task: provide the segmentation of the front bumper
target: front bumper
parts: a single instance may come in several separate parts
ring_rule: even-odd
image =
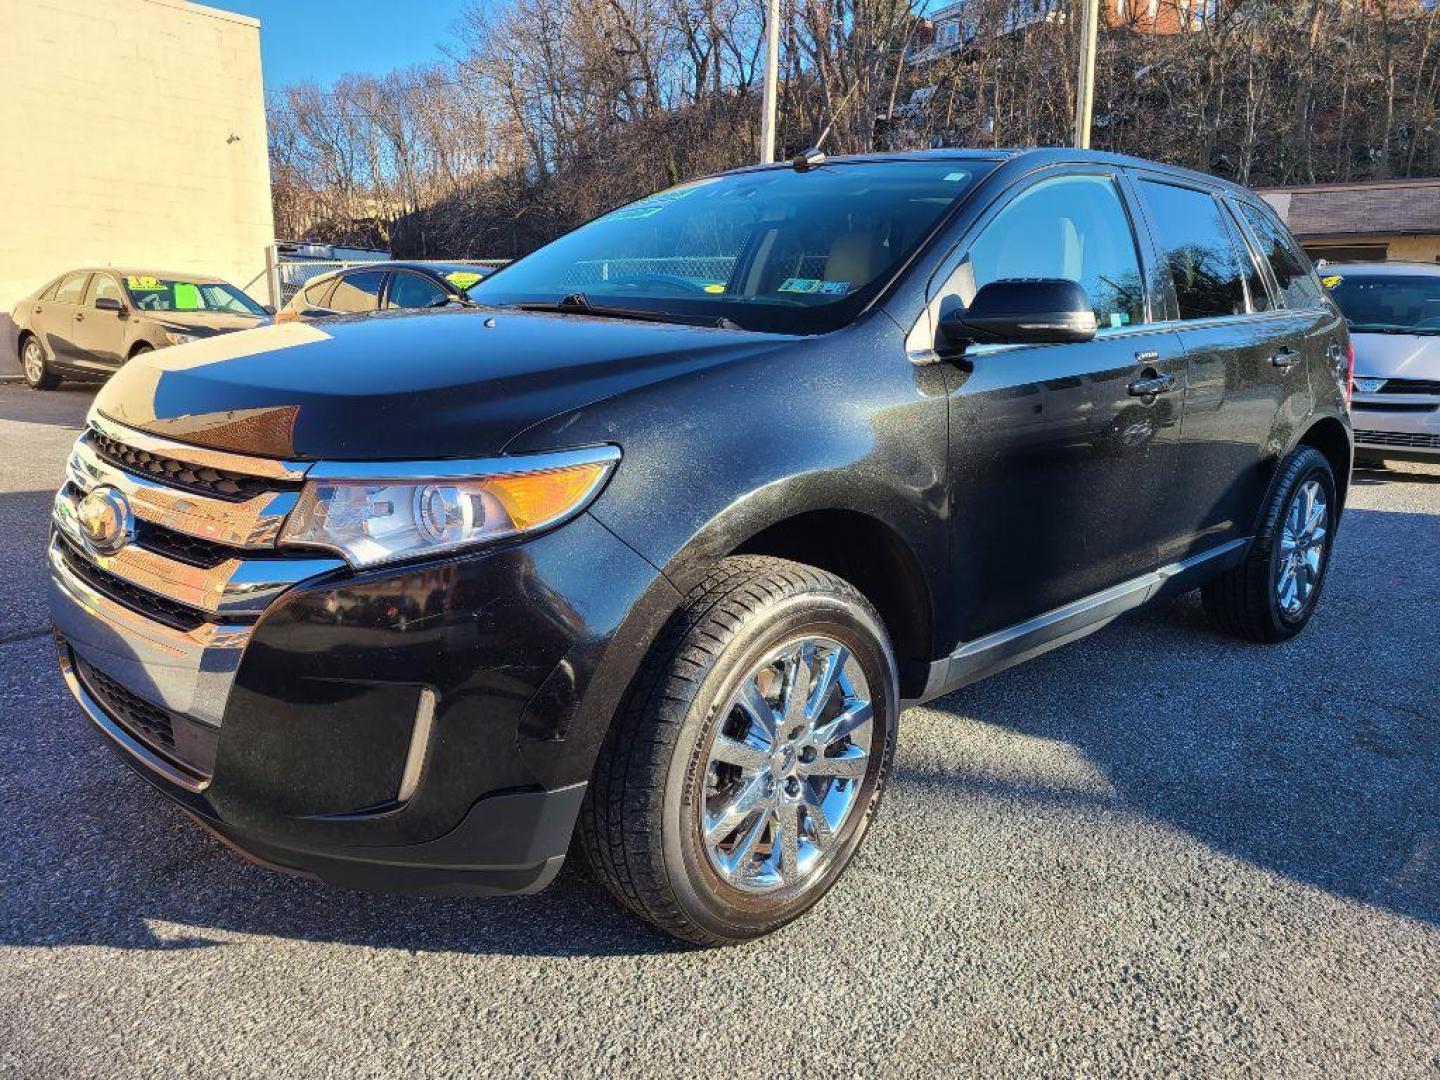
[[[69,536],[63,491],[51,544],[50,602],[65,683],[94,725],[139,774],[220,837],[265,863],[345,886],[402,892],[481,893],[534,891],[548,883],[563,861],[600,739],[655,624],[674,602],[673,590],[652,567],[587,514],[536,538],[421,565],[357,572],[314,563],[303,580],[281,581],[306,569],[304,562],[257,555],[200,571],[145,549],[128,558],[89,556]],[[154,527],[197,528],[167,507]],[[197,613],[193,625],[163,622],[174,611]],[[151,515],[142,490],[132,504]]]
[[[1415,460],[1440,460],[1440,400],[1432,394],[1387,393],[1357,393],[1352,403],[1352,420],[1357,451],[1379,456]]]

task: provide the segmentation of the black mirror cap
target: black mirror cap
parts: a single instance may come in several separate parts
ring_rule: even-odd
[[[94,302],[94,306],[96,310],[108,311],[118,313],[126,311],[124,304],[119,299],[112,297],[98,297]]]
[[[276,306],[268,303],[261,306],[263,310],[268,316],[274,316],[276,313]]]
[[[962,348],[967,344],[992,343],[1026,344],[1086,342],[1094,338],[1098,328],[1093,308],[1083,286],[1066,279],[1038,279],[1004,279],[987,284],[978,291],[968,308],[957,308],[942,317],[940,327],[943,341],[949,348]]]

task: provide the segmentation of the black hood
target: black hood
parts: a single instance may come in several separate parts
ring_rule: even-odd
[[[102,390],[95,405],[101,413],[125,424],[182,441],[245,453],[294,459],[383,459],[472,457],[497,453],[518,433],[534,423],[585,404],[776,347],[792,339],[784,336],[578,316],[473,309],[372,316],[312,323],[291,322],[212,338],[148,354],[129,363]]]

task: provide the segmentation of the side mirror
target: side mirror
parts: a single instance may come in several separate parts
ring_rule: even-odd
[[[94,302],[94,306],[96,310],[113,312],[119,314],[125,312],[125,307],[121,301],[113,297],[98,297]]]
[[[960,351],[970,344],[989,343],[1027,344],[1050,343],[1077,343],[1092,340],[1098,328],[1089,297],[1078,283],[1063,279],[1006,279],[987,284],[978,291],[968,308],[956,308],[941,317],[939,327],[941,342],[948,350]]]

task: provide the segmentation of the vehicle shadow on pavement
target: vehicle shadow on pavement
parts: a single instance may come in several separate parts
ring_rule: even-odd
[[[1440,516],[1349,509],[1320,609],[1303,635],[1276,647],[1235,642],[1212,628],[1196,594],[1122,622],[1088,639],[939,700],[928,707],[956,721],[993,725],[1020,736],[1059,741],[1074,747],[1107,782],[1092,791],[1061,783],[1051,787],[980,768],[897,770],[895,785],[915,782],[969,799],[1026,802],[1131,813],[1182,831],[1219,852],[1335,894],[1440,925],[1440,688],[1435,677],[1440,638],[1434,616],[1440,602]]]
[[[1440,484],[1440,472],[1423,472],[1406,462],[1397,461],[1382,469],[1357,467],[1353,474],[1352,483],[1357,486],[1371,486],[1395,483]]]
[[[1320,613],[1304,635],[1279,647],[1238,644],[1211,629],[1194,598],[1131,619],[927,706],[925,722],[995,729],[1022,743],[1030,737],[1067,743],[1109,782],[1092,795],[971,754],[959,738],[952,753],[921,763],[906,753],[904,732],[889,801],[954,797],[1001,813],[1039,801],[1076,811],[1064,826],[1081,832],[1096,813],[1133,814],[1176,829],[1228,855],[1331,893],[1440,924],[1440,687],[1434,677],[1435,648],[1414,638],[1429,631],[1440,596],[1440,562],[1407,558],[1405,552],[1440,552],[1440,516],[1350,510]],[[0,645],[4,708],[0,721],[0,783],[10,796],[0,830],[0,946],[93,945],[142,950],[197,949],[264,935],[417,952],[559,956],[635,955],[682,951],[683,947],[621,911],[573,856],[555,884],[538,896],[471,900],[368,895],[289,877],[244,862],[198,829],[112,756],[61,689],[44,641]],[[908,841],[895,832],[921,827],[904,814],[881,814],[860,859],[884,859],[884,845]]]

